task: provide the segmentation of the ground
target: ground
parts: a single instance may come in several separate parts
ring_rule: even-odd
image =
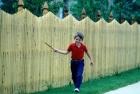
[[[123,87],[137,82],[140,81],[140,69],[135,69],[125,72],[123,72],[123,73],[112,76],[110,76],[98,79],[88,81],[82,84],[80,93],[78,94],[105,94],[103,93],[107,92]],[[76,94],[73,91],[74,88],[73,85],[68,85],[68,86],[52,89],[50,89],[46,91],[39,92],[33,93],[31,94]],[[126,94],[128,93],[123,93]],[[133,94],[135,94],[134,92]]]

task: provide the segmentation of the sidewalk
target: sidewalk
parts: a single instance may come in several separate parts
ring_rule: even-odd
[[[106,94],[140,94],[140,81],[134,84],[123,87],[109,92],[103,93]]]

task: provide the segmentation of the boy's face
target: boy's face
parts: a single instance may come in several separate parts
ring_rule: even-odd
[[[82,38],[81,40],[79,36],[76,36],[74,40],[75,40],[75,43],[81,43],[82,42]]]

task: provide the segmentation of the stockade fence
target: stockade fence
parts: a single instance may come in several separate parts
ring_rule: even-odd
[[[70,55],[62,55],[54,52],[48,47],[43,42],[47,42],[56,48],[63,49],[67,49],[68,45],[73,41],[73,36],[75,32],[80,31],[84,33],[85,37],[84,41],[95,62],[92,68],[90,65],[90,62],[86,55],[84,56],[85,62],[84,81],[118,73],[139,67],[140,67],[140,26],[136,23],[130,25],[125,21],[124,23],[120,24],[115,20],[109,23],[102,19],[95,23],[91,19],[87,17],[80,21],[76,20],[72,15],[69,15],[63,19],[60,19],[53,14],[54,13],[49,12],[45,15],[41,17],[37,17],[25,9],[13,15],[8,14],[1,10],[0,13],[0,94],[16,94],[34,92],[39,91],[46,90],[51,87],[53,88],[62,86],[67,85],[73,81],[71,81],[70,62]]]

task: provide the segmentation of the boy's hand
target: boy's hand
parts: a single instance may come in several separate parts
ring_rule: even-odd
[[[93,62],[91,62],[90,65],[93,66]]]
[[[58,50],[54,48],[53,50],[54,52],[58,52]]]

